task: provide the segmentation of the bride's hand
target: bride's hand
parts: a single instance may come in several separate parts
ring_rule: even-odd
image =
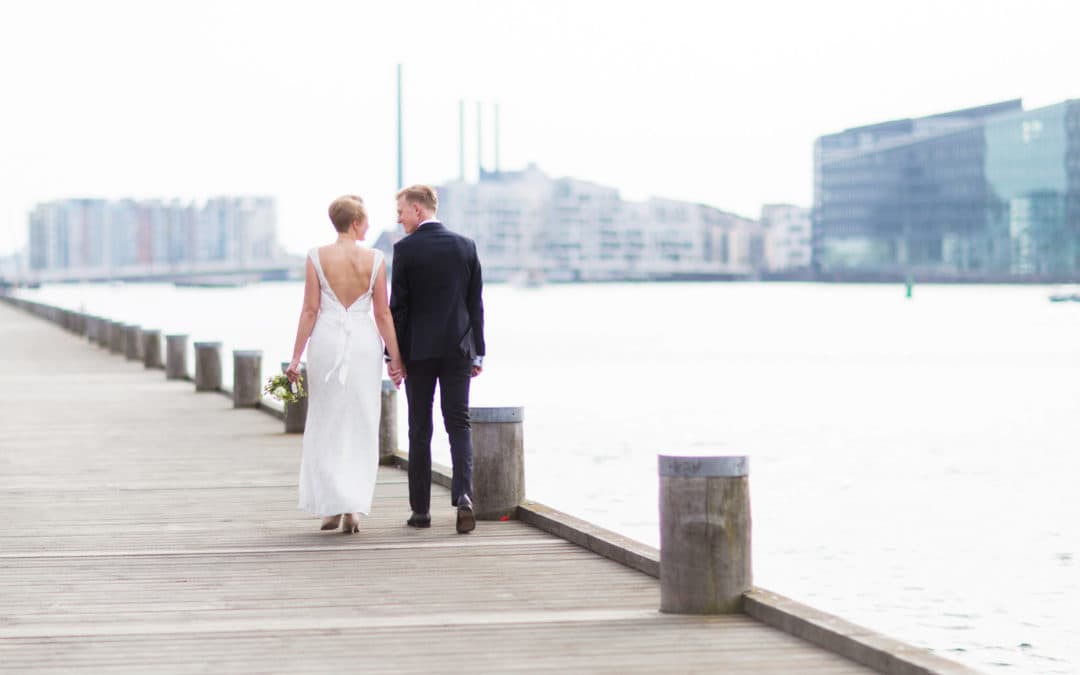
[[[299,361],[293,360],[286,369],[285,373],[290,382],[295,383],[297,382],[300,376],[299,367]]]

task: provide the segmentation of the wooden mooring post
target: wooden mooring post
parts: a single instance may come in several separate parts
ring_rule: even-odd
[[[185,379],[188,377],[187,372],[187,344],[189,337],[187,334],[171,334],[166,336],[166,362],[165,366],[167,379]]]
[[[139,345],[141,338],[141,326],[129,324],[124,326],[124,355],[127,360],[136,360],[140,358],[139,351]]]
[[[110,353],[122,354],[124,350],[124,324],[116,321],[109,321],[109,340],[108,345]]]
[[[151,329],[142,331],[143,355],[143,359],[144,367],[148,369],[159,369],[163,367],[162,357],[161,330]]]
[[[472,429],[473,453],[473,498],[476,517],[482,520],[494,520],[515,517],[518,506],[525,498],[523,425],[524,407],[474,407],[469,410]]]
[[[379,436],[379,464],[384,465],[394,465],[394,456],[398,447],[397,389],[391,380],[382,380],[381,389],[381,406]]]
[[[222,342],[206,342],[194,342],[195,358],[195,390],[199,392],[210,391],[220,391],[222,387],[222,375],[221,358]]]
[[[743,594],[751,589],[751,523],[748,478],[748,458],[744,456],[709,457],[681,457],[660,455],[659,460],[660,488],[660,583],[662,612],[685,614],[721,614],[742,612]]]
[[[233,350],[233,403],[235,408],[246,407],[256,407],[261,399],[261,374],[262,350]]]
[[[94,339],[94,343],[98,346],[102,348],[108,349],[109,345],[110,331],[110,321],[103,317],[97,317],[96,322],[96,329]]]

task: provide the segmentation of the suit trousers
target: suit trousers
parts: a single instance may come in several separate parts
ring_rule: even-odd
[[[455,507],[462,494],[472,498],[472,473],[473,451],[469,410],[469,393],[472,374],[472,360],[465,358],[439,358],[406,362],[407,376],[405,382],[408,405],[409,439],[409,464],[408,469],[410,504],[412,511],[421,514],[429,513],[431,484],[431,443],[433,431],[432,411],[435,387],[439,387],[442,413],[449,440],[452,463],[451,505]]]

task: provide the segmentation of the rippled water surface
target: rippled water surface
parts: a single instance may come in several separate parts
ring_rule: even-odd
[[[1080,421],[1080,303],[1049,303],[1045,287],[919,286],[909,301],[900,286],[742,284],[570,285],[530,289],[491,285],[486,289],[488,354],[485,373],[474,382],[473,405],[525,405],[528,496],[656,546],[657,542],[657,453],[748,454],[751,458],[755,583],[989,672],[1080,673]],[[180,289],[162,285],[44,287],[23,296],[203,339],[223,340],[225,349],[262,348],[267,369],[290,356],[302,285],[282,282],[231,289]],[[443,435],[436,433],[437,461],[450,462]]]

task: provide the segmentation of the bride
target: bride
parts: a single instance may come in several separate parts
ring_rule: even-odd
[[[357,246],[368,230],[368,217],[361,197],[349,195],[334,200],[329,207],[329,217],[338,234],[336,242],[308,252],[305,289],[292,360],[285,373],[293,383],[299,378],[300,358],[308,347],[308,403],[299,480],[299,508],[323,517],[321,530],[335,530],[340,523],[345,534],[359,531],[358,513],[369,514],[378,466],[378,439],[381,399],[381,375],[384,343],[390,359],[388,370],[396,386],[401,384],[401,360],[388,300],[386,272],[380,251]]]

